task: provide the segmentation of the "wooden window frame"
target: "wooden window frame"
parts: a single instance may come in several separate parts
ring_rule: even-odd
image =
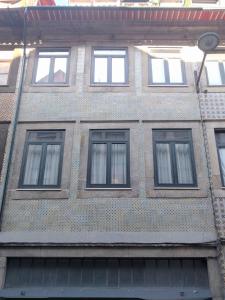
[[[170,82],[169,66],[168,61],[170,58],[166,59],[162,58],[158,58],[163,60],[164,70],[165,78],[165,82],[163,83],[157,83],[153,82],[153,71],[154,71],[152,67],[152,59],[157,59],[157,58],[150,55],[148,55],[148,71],[149,77],[148,81],[149,85],[154,86],[183,86],[187,84],[186,70],[184,61],[179,58],[176,57],[170,59],[177,59],[180,60],[181,65],[182,79],[182,83],[176,83]]]
[[[225,149],[225,140],[224,143],[221,143],[218,141],[217,134],[222,133],[224,133],[225,135],[225,129],[216,129],[215,132],[216,144],[217,148],[217,152],[219,164],[220,174],[222,186],[225,187],[225,182],[223,178],[222,166],[221,161],[220,155],[219,153],[219,149]]]
[[[197,185],[197,179],[195,161],[194,157],[194,153],[192,137],[192,133],[191,129],[153,129],[153,147],[154,169],[154,183],[156,187],[196,187]],[[178,144],[188,144],[190,148],[190,155],[191,167],[192,171],[193,183],[189,184],[179,184],[178,180],[177,167],[176,158],[175,145]],[[170,184],[166,183],[159,183],[158,180],[158,171],[156,151],[156,146],[158,143],[163,144],[168,144],[169,146],[170,155],[171,163],[172,179],[173,183]],[[164,131],[184,131],[188,132],[188,138],[180,139],[182,138],[172,139],[161,139],[156,136],[156,132],[161,132]]]
[[[87,188],[129,188],[130,186],[130,144],[129,129],[90,129],[89,134],[89,144],[88,153],[87,176]],[[111,181],[111,145],[113,144],[126,144],[126,179],[127,179],[125,184],[112,184]],[[91,179],[92,153],[92,144],[107,144],[106,168],[106,184],[93,184],[91,183]],[[124,132],[125,134],[125,138],[124,140],[108,139],[104,138],[100,139],[94,139],[92,138],[92,134],[96,132],[102,132],[103,136],[106,136],[105,133],[109,132]]]
[[[38,48],[36,52],[35,59],[34,70],[33,74],[32,83],[36,85],[67,85],[69,82],[70,63],[71,59],[71,50],[68,48]],[[57,58],[67,58],[66,73],[66,77],[65,82],[56,82],[53,80],[54,76],[54,71],[55,59]],[[50,58],[50,63],[48,75],[49,75],[49,79],[48,82],[37,82],[36,80],[38,65],[39,58]],[[68,55],[55,56],[53,55],[46,55],[40,56],[39,54],[42,52],[53,52],[51,53],[58,52],[66,52],[67,50],[68,54]]]
[[[91,84],[96,85],[104,85],[121,86],[126,85],[128,84],[129,70],[128,52],[128,48],[115,48],[111,47],[103,48],[94,48],[96,47],[92,48],[91,67]],[[123,82],[112,82],[112,58],[124,58],[125,70],[125,81]],[[98,58],[106,58],[107,60],[107,82],[96,82],[94,81],[95,67],[95,60],[96,56]],[[125,55],[99,55],[95,56],[94,51],[99,51],[97,50],[102,51],[106,50],[111,51],[125,51]]]
[[[225,66],[222,64],[225,63],[225,61],[221,61],[211,60],[207,62],[214,62],[219,64],[219,73],[221,80],[222,84],[217,85],[213,84],[210,84],[209,80],[207,67],[205,65],[205,69],[207,81],[207,85],[210,87],[218,87],[225,86]]]
[[[63,160],[64,146],[65,134],[65,130],[27,130],[26,135],[26,139],[24,147],[22,162],[21,170],[20,174],[19,185],[20,188],[52,188],[59,188],[61,185],[62,170]],[[57,184],[55,185],[44,185],[43,183],[44,173],[46,161],[46,154],[47,146],[50,145],[60,145],[60,155],[58,173],[58,177]],[[38,176],[38,183],[35,185],[31,185],[23,184],[26,167],[27,157],[29,145],[41,145],[42,147],[42,151],[41,155],[39,171]],[[63,138],[56,141],[29,141],[29,134],[35,132],[63,132]]]

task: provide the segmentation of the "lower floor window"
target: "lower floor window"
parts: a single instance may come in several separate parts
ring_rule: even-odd
[[[129,186],[129,145],[128,141],[129,137],[129,130],[91,130],[90,133],[89,158],[88,163],[87,186],[92,187],[120,187]]]
[[[181,186],[196,185],[196,179],[193,154],[191,134],[191,130],[154,130],[153,134],[154,148],[155,174],[155,181],[156,185],[173,186]]]
[[[222,185],[225,186],[225,131],[218,130],[217,132],[216,130],[216,137],[217,147],[219,159],[220,171],[221,175]]]
[[[61,173],[62,161],[63,148],[64,136],[64,131],[28,131],[24,153],[23,163],[20,181],[20,186],[26,187],[55,187],[60,186]]]

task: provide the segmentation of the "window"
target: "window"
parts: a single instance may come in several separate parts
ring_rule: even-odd
[[[87,182],[88,187],[130,187],[129,170],[129,130],[90,130],[89,153],[88,165]]]
[[[225,131],[216,131],[216,136],[217,148],[219,160],[220,170],[221,175],[222,185],[225,186]]]
[[[93,49],[92,80],[93,83],[110,84],[124,84],[128,82],[128,66],[127,49],[116,49],[112,50],[108,49]]]
[[[35,74],[34,82],[40,84],[64,84],[68,82],[68,68],[69,54],[69,50],[67,49],[57,49],[53,50],[39,50],[37,56],[36,66],[34,74]]]
[[[152,85],[182,85],[186,84],[186,82],[185,67],[184,62],[177,58],[168,58],[170,59],[156,58],[151,56],[149,59],[149,84]]]
[[[0,85],[7,85],[8,81],[8,78],[10,66],[12,58],[13,51],[0,51]]]
[[[154,154],[155,176],[155,184],[158,186],[192,186],[196,185],[196,176],[194,164],[193,149],[192,143],[191,130],[153,130]]]
[[[214,86],[225,85],[225,61],[221,62],[215,61],[207,61],[206,64],[206,71],[207,75],[208,85]]]
[[[28,131],[26,141],[22,166],[22,170],[20,180],[20,187],[60,187],[61,175],[62,162],[64,139],[64,131]]]

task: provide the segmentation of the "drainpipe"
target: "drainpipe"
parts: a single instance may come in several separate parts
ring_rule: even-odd
[[[9,152],[6,163],[6,173],[3,179],[3,188],[0,199],[0,230],[1,232],[2,222],[3,212],[5,204],[6,199],[7,189],[9,181],[9,177],[11,168],[11,165],[15,142],[16,132],[19,114],[22,95],[23,86],[25,74],[26,56],[26,51],[27,21],[27,13],[28,9],[27,6],[24,10],[23,33],[23,52],[20,70],[20,77],[19,82],[18,91],[16,99],[16,104],[14,117],[12,123],[11,143],[10,145]]]

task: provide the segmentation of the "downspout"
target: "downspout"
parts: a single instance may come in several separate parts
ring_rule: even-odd
[[[6,168],[6,172],[4,177],[3,180],[3,188],[0,199],[0,232],[2,226],[3,212],[5,204],[7,192],[8,182],[9,184],[9,178],[11,167],[13,153],[14,149],[16,133],[17,126],[19,114],[22,95],[24,79],[25,75],[26,55],[26,51],[27,21],[27,13],[28,9],[26,6],[24,10],[23,31],[22,35],[23,43],[23,52],[20,70],[20,79],[18,89],[18,93],[16,99],[16,104],[14,117],[12,123],[11,143],[10,146],[5,168]]]

